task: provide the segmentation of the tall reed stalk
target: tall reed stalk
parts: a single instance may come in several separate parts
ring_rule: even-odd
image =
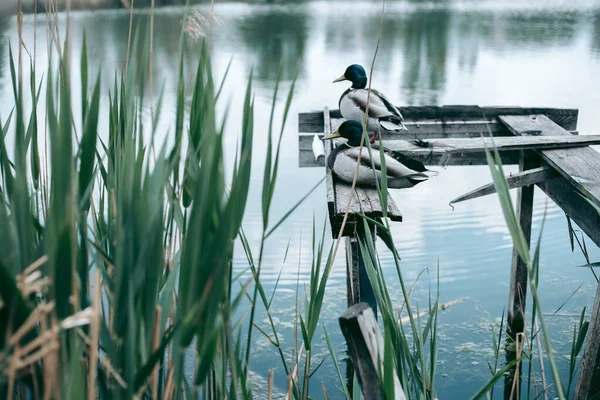
[[[253,311],[258,301],[260,262],[250,264],[256,276],[247,281],[233,274],[233,250],[241,243],[250,251],[241,228],[250,186],[254,111],[251,75],[246,90],[239,147],[232,165],[224,165],[223,122],[216,119],[216,102],[223,84],[215,85],[207,48],[202,45],[194,79],[191,106],[185,107],[185,54],[182,47],[175,118],[171,122],[176,142],[171,146],[154,142],[163,99],[160,95],[149,122],[142,116],[151,50],[148,33],[133,29],[125,71],[117,76],[106,94],[99,76],[90,78],[86,39],[81,51],[81,99],[72,97],[69,52],[52,51],[52,57],[59,57],[59,68],[46,67],[44,84],[35,81],[37,66],[32,66],[28,91],[23,80],[21,56],[15,63],[11,49],[10,63],[15,109],[5,120],[0,117],[0,241],[0,364],[7,373],[0,376],[0,398],[26,393],[36,398],[177,398],[201,395],[205,398],[253,398],[248,383],[253,325],[232,319],[252,286],[254,291],[249,304]],[[277,180],[283,124],[275,148],[269,139],[263,199],[264,242],[287,218],[306,196],[276,223],[269,224],[270,205]],[[47,128],[49,148],[40,156],[37,133]],[[183,356],[194,353],[193,377]],[[284,125],[293,96],[293,83],[284,110]],[[41,178],[39,158],[47,160],[46,179]],[[23,104],[28,95],[34,105],[26,116]],[[74,107],[81,107],[82,121],[72,120]],[[59,43],[51,21],[49,42]],[[109,131],[99,132],[99,121],[105,117]],[[38,110],[39,95],[45,95],[46,109]],[[101,108],[101,96],[108,96],[108,107]],[[233,171],[231,182],[225,179],[225,168]],[[13,137],[14,149],[7,149],[8,138]],[[74,141],[76,128],[81,133],[79,142]],[[248,326],[245,342],[242,327]],[[149,148],[158,148],[152,157]],[[49,22],[57,17],[48,13]]]

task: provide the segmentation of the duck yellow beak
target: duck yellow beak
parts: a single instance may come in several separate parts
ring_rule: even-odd
[[[342,75],[342,76],[334,80],[333,83],[334,83],[346,80],[347,78],[344,76],[346,75]]]
[[[324,140],[328,140],[336,138],[341,137],[341,136],[338,130],[337,129],[334,133],[323,137],[322,139]]]

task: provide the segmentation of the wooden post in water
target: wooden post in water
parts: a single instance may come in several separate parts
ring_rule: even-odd
[[[594,306],[584,348],[579,375],[576,386],[574,396],[575,399],[593,399],[600,398],[600,285],[599,283],[595,298]]]
[[[357,224],[355,235],[351,236],[345,238],[346,259],[347,267],[347,293],[348,307],[361,302],[367,303],[372,309],[377,320],[377,303],[373,289],[368,277],[365,264],[364,257],[369,255],[363,255],[360,249],[359,239],[366,243],[367,237],[364,233],[361,233],[364,229]],[[374,247],[375,245],[375,234],[374,229],[370,227]]]
[[[360,384],[362,393],[365,400],[380,400],[386,398],[381,389],[378,371],[384,370],[384,345],[383,338],[373,312],[369,305],[365,303],[358,303],[349,308],[339,319],[340,326],[345,338],[350,352],[350,356]],[[406,400],[405,395],[394,368],[393,374],[394,386],[394,398],[389,400]]]
[[[520,256],[515,246],[513,246],[511,273],[510,280],[508,316],[508,332],[506,347],[506,355],[507,363],[516,359],[518,349],[523,347],[523,335],[525,320],[525,310],[528,279],[527,266]],[[532,218],[534,191],[534,185],[518,187],[516,213],[529,249],[531,236]],[[516,391],[516,398],[520,398],[520,385],[522,369],[518,364],[505,377],[504,399],[513,399]],[[525,151],[521,151],[519,166],[519,173],[539,167],[539,160],[534,154],[529,154]]]
[[[528,274],[526,265],[519,255],[516,247],[513,247],[512,262],[510,281],[508,319],[508,326],[512,334],[522,333],[524,329],[524,319],[527,289],[528,279]],[[526,241],[529,247],[531,235],[532,218],[534,191],[534,185],[518,188],[517,199],[517,207],[516,212]],[[519,172],[521,172],[539,167],[539,159],[522,151],[520,158],[519,167]]]

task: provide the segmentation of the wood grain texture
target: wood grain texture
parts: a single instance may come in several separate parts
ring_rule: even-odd
[[[448,125],[440,129],[447,134],[452,134],[454,130],[451,123],[464,119],[465,121],[485,118],[492,120],[501,115],[519,115],[542,114],[546,115],[557,124],[567,130],[577,130],[578,109],[568,109],[529,107],[486,107],[462,105],[449,105],[447,106],[431,106],[397,107],[410,124],[415,120],[435,120]],[[299,113],[299,132],[310,133],[323,133],[323,122],[322,110],[310,112]],[[411,130],[411,127],[407,125],[409,132],[423,134],[437,132],[430,129],[419,128]],[[331,110],[331,118],[342,118],[338,110]],[[494,128],[490,128],[506,134],[503,128],[497,123]],[[478,133],[483,127],[474,127],[473,133]],[[484,132],[488,131],[484,125]]]
[[[345,238],[346,263],[347,271],[347,302],[349,307],[360,302],[365,302],[371,307],[376,317],[377,313],[377,303],[375,295],[367,274],[363,255],[360,249],[359,238],[366,243],[367,237],[363,232],[364,229],[357,227],[357,234]],[[370,227],[372,240],[374,246],[376,236],[374,227]]]
[[[551,167],[547,166],[542,166],[544,167],[535,168],[507,176],[506,179],[509,189],[512,189],[544,182],[550,179],[554,179],[560,177],[560,174]],[[493,183],[489,183],[456,198],[449,203],[454,204],[496,193],[495,187]]]
[[[382,335],[372,310],[366,303],[358,303],[347,310],[339,319],[340,326],[346,340],[353,365],[360,384],[362,393],[365,400],[380,400],[385,398],[381,388],[378,371],[383,371],[384,351],[383,353],[384,344]],[[394,400],[405,400],[406,396],[397,377],[396,370],[393,374],[394,386]]]
[[[350,307],[360,302],[359,279],[359,265],[357,261],[359,256],[359,246],[356,238],[352,236],[347,236],[345,239],[346,263],[347,293],[347,307]]]
[[[335,201],[334,189],[332,172],[326,167],[326,186],[327,200],[328,204],[333,204]],[[324,136],[331,134],[331,124],[329,115],[329,111],[326,107],[322,112],[325,123],[324,128]],[[324,161],[326,161],[332,149],[332,145],[331,141],[324,143],[325,153]],[[311,141],[311,154],[312,152],[312,139]],[[334,209],[330,208],[330,215],[333,210]]]
[[[579,375],[576,386],[574,396],[575,399],[595,399],[600,398],[600,284],[598,286],[595,297],[594,305],[583,352]]]
[[[593,202],[600,206],[600,153],[589,147],[549,150],[536,150],[543,160],[558,171],[564,177],[572,183],[577,190],[589,193]],[[500,120],[516,135],[521,135],[525,132],[530,131],[540,131],[542,136],[571,136],[569,132],[559,126],[547,117],[543,115],[534,115],[530,116],[499,116]]]
[[[433,139],[425,141],[429,147],[424,147],[414,144],[417,142],[406,140],[382,140],[385,146],[412,157],[417,155],[422,156],[432,153],[450,154],[453,153],[485,153],[485,148],[490,149],[495,146],[498,151],[513,151],[534,149],[537,150],[546,150],[579,147],[583,147],[591,145],[600,144],[600,135],[589,135],[575,136],[564,130],[568,135],[528,136],[498,137],[491,138],[489,137],[467,138]]]
[[[577,225],[597,246],[600,246],[600,216],[592,206],[579,194],[574,190],[572,184],[564,178],[560,177],[536,185],[545,192]]]

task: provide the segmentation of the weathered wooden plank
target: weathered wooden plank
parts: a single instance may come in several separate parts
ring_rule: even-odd
[[[360,302],[359,264],[357,261],[359,257],[359,253],[360,249],[356,238],[352,236],[347,236],[345,239],[346,260],[347,296],[347,307],[350,307]]]
[[[566,136],[524,136],[502,137],[492,138],[488,137],[451,139],[433,139],[426,141],[428,147],[424,147],[417,145],[414,141],[404,140],[383,140],[384,145],[393,150],[399,151],[409,156],[418,155],[426,155],[432,152],[445,154],[448,153],[484,153],[486,148],[490,149],[495,146],[498,151],[511,151],[535,149],[536,150],[544,150],[559,149],[577,147],[583,147],[591,145],[600,144],[600,135],[589,135],[575,136],[568,133]]]
[[[586,339],[578,378],[574,395],[574,399],[595,399],[600,398],[600,285],[599,283],[595,297],[594,305]]]
[[[374,292],[366,271],[365,261],[359,245],[359,238],[366,242],[366,235],[362,232],[365,230],[361,227],[357,227],[355,235],[346,237],[345,243],[347,274],[347,302],[349,307],[360,302],[365,302],[370,306],[377,317],[377,304]],[[375,241],[375,230],[371,226],[371,238],[373,238],[373,245]]]
[[[388,140],[386,133],[382,134],[384,146],[424,162],[429,165],[478,165],[482,162],[486,165],[484,153],[486,147],[490,148],[494,146],[502,153],[528,149],[545,150],[561,148],[581,147],[600,143],[600,135],[587,135],[577,136],[571,135],[549,136],[527,136],[497,137],[493,139],[488,137],[471,138],[433,139],[427,141],[429,147],[417,146],[414,141],[404,140]],[[312,146],[314,136],[299,135],[300,167],[304,167],[324,165],[324,158],[315,161]]]
[[[366,303],[358,303],[347,310],[339,319],[340,326],[346,340],[353,365],[360,384],[362,393],[365,400],[378,400],[386,398],[382,392],[378,372],[384,370],[384,343],[382,335],[372,310]],[[405,400],[406,397],[394,369],[393,373],[394,387],[394,400]]]
[[[573,184],[575,188],[581,191],[589,193],[593,202],[600,206],[600,153],[589,147],[580,148],[549,150],[537,150],[544,161],[554,168]],[[540,131],[542,136],[570,136],[570,133],[556,124],[547,117],[543,115],[534,115],[530,116],[501,116],[499,117],[515,135],[521,135],[525,132],[530,131]]]
[[[409,131],[384,131],[392,138],[406,136],[424,139],[446,137],[444,138],[457,137],[478,137],[483,134],[487,136],[490,132],[495,136],[509,136],[510,132],[495,118],[486,118],[482,117],[474,118],[437,118],[433,119],[413,118],[406,118],[404,123]]]
[[[460,166],[487,165],[487,161],[484,153],[446,153],[435,152],[430,154],[422,154],[411,155],[411,157],[429,166]],[[299,168],[323,167],[326,161],[322,158],[315,160],[312,151],[304,150],[299,151]],[[518,164],[519,155],[517,151],[505,151],[500,153],[503,165]]]
[[[576,223],[597,246],[600,246],[600,216],[592,206],[574,189],[572,184],[564,178],[561,177],[537,184],[570,218]]]
[[[515,334],[523,332],[524,327],[526,298],[527,291],[528,273],[526,264],[519,255],[517,249],[513,246],[511,273],[509,287],[508,325],[511,332]],[[534,186],[526,186],[518,189],[517,198],[517,207],[516,211],[522,231],[528,247],[530,246],[534,191]],[[527,157],[523,151],[519,165],[519,171],[522,172],[539,167],[540,161],[538,157]]]
[[[543,114],[548,115],[554,122],[568,130],[572,130],[576,129],[578,114],[578,109],[544,108],[532,107],[496,106],[486,106],[482,107],[475,105],[471,106],[465,105],[448,105],[444,106],[432,106],[400,107],[401,114],[406,118],[448,118],[471,117],[497,117],[501,115],[520,115]]]
[[[506,129],[496,118],[487,119],[480,117],[478,118],[462,118],[456,119],[452,118],[442,119],[406,119],[404,123],[408,131],[392,131],[382,130],[382,134],[386,137],[390,139],[417,138],[421,139],[444,138],[458,138],[479,137],[482,135],[505,136],[511,136],[511,132]]]
[[[501,123],[495,117],[486,119],[479,117],[477,118],[469,117],[465,118],[405,119],[404,123],[408,131],[388,131],[382,128],[382,135],[387,138],[391,139],[414,138],[424,139],[439,138],[459,138],[478,137],[491,134],[496,137],[512,136],[512,133]],[[322,133],[323,129],[323,122],[314,123],[321,120],[311,117],[307,119],[308,123],[299,125],[299,132],[304,134],[311,133]]]
[[[304,133],[322,133],[324,130],[324,122],[323,111],[322,110],[318,111],[303,112],[299,113],[298,124],[298,131]]]
[[[535,168],[507,176],[506,179],[509,189],[519,188],[525,186],[533,185],[539,183],[559,177],[561,175],[552,168],[548,166],[542,166],[544,167]],[[489,183],[454,199],[450,203],[451,205],[468,200],[470,200],[492,194],[497,192],[493,183]]]
[[[335,202],[335,198],[332,172],[326,167],[326,180],[327,202],[332,205],[329,207],[330,217],[334,211],[332,207]],[[331,134],[331,130],[330,115],[328,108],[324,108],[322,114],[325,122],[324,127],[324,136]],[[326,161],[332,148],[332,143],[331,142],[324,144],[325,151],[324,163]],[[312,140],[311,142],[311,154],[312,152]]]
[[[482,124],[478,125],[473,122],[484,119],[494,121],[500,115],[521,115],[544,114],[560,126],[568,130],[575,130],[577,125],[578,109],[538,108],[510,107],[486,107],[453,105],[451,106],[432,106],[398,107],[409,124],[416,122],[423,124],[426,120],[436,120],[438,124],[416,128],[407,125],[411,133],[422,135],[437,135],[442,136],[457,133],[462,137],[466,134],[470,133],[478,136],[482,129],[484,133],[488,132],[487,127],[496,135],[507,135],[506,131],[500,124],[492,123],[488,126]],[[323,133],[323,120],[322,111],[299,113],[299,132],[312,133]],[[342,118],[338,110],[331,110],[331,118]],[[468,123],[463,125],[460,121]],[[468,125],[471,121],[474,125]]]
[[[408,138],[392,138],[382,133],[383,144],[393,150],[399,151],[410,156],[421,155],[427,155],[431,153],[480,153],[495,146],[498,151],[510,151],[534,149],[539,150],[546,150],[579,147],[600,144],[600,135],[586,135],[578,136],[572,135],[524,136],[499,137],[493,138],[488,137],[431,139],[426,141],[422,145],[418,145],[416,141]],[[300,135],[304,138],[299,144],[302,150],[312,150],[312,144],[313,136]]]

